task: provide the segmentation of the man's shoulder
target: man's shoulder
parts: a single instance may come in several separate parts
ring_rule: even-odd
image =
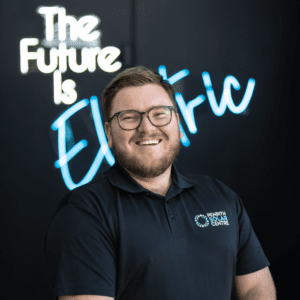
[[[214,177],[204,174],[196,173],[192,173],[180,172],[180,174],[187,178],[197,182],[201,182],[210,181],[213,179],[214,179]]]
[[[59,205],[57,209],[58,210],[67,204],[71,204],[79,206],[83,206],[89,208],[94,208],[102,203],[108,199],[111,199],[110,194],[114,193],[113,192],[113,188],[111,185],[106,172],[100,174],[88,183],[79,186],[67,192],[64,196]]]
[[[108,172],[109,170],[106,171],[101,173],[95,176],[92,180],[87,183],[81,185],[73,190],[74,192],[79,193],[90,191],[98,192],[99,190],[103,192],[103,188],[109,187],[110,183],[108,176]]]
[[[214,177],[210,175],[198,173],[190,173],[182,172],[181,174],[185,177],[192,180],[197,182],[197,184],[205,184],[203,183],[210,184],[218,184],[225,185],[221,181]]]
[[[182,173],[183,176],[191,180],[196,181],[195,188],[197,189],[214,191],[214,192],[218,191],[228,195],[228,194],[233,195],[234,193],[235,192],[224,183],[220,180],[211,175],[196,173]]]

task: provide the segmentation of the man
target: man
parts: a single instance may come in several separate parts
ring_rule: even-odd
[[[218,299],[276,299],[274,283],[268,267],[270,265],[252,228],[250,220],[240,199],[233,191],[217,180],[208,176],[198,175],[196,181],[189,179],[178,172],[174,162],[180,150],[180,140],[183,135],[179,129],[179,118],[172,86],[157,73],[144,67],[138,67],[124,70],[108,85],[103,94],[103,104],[106,118],[105,129],[109,147],[114,149],[116,164],[93,181],[69,192],[59,205],[48,230],[45,241],[45,253],[55,298],[60,300],[149,299],[179,300]]]

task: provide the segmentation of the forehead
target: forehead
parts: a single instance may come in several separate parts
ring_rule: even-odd
[[[159,84],[148,84],[141,86],[133,86],[124,88],[119,91],[115,96],[113,100],[112,107],[112,115],[117,112],[125,110],[130,110],[145,111],[149,109],[154,106],[165,105],[173,106],[173,103],[168,94]]]

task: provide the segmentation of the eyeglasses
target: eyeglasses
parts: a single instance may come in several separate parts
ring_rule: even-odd
[[[133,110],[127,110],[116,113],[107,121],[110,122],[116,115],[118,118],[118,122],[120,126],[123,130],[132,130],[137,128],[140,126],[143,114],[147,114],[146,115],[151,123],[151,124],[157,127],[165,126],[171,122],[172,116],[172,109],[177,113],[177,109],[172,106],[157,106],[152,108],[146,112],[141,112]]]

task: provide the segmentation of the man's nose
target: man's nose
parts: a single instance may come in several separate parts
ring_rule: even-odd
[[[146,114],[142,114],[141,118],[141,122],[138,128],[137,128],[139,131],[144,130],[150,131],[155,130],[155,127],[157,126],[152,125],[152,124]]]

